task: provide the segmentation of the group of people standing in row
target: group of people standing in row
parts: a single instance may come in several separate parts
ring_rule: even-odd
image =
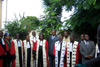
[[[25,40],[22,41],[20,38],[20,34],[17,33],[15,36],[15,39],[11,39],[9,33],[5,33],[3,37],[3,33],[4,32],[0,31],[0,67],[73,67],[77,64],[84,64],[88,61],[94,58],[95,58],[95,55],[96,57],[98,53],[97,52],[96,54],[97,50],[95,46],[95,43],[93,41],[89,40],[89,35],[87,34],[81,34],[80,39],[81,37],[80,41],[75,41],[74,35],[70,35],[69,37],[68,32],[69,31],[64,31],[64,36],[61,35],[57,36],[56,34],[56,30],[52,30],[52,34],[49,38],[48,41],[45,39],[43,34],[40,34],[38,39],[37,35],[36,37],[36,33],[34,30],[32,33],[33,36],[31,37],[28,35],[27,35]]]

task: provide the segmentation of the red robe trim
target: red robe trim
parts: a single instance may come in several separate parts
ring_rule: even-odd
[[[79,43],[75,41],[73,45],[73,47],[75,45],[75,42],[77,43],[77,45],[76,48],[75,47],[73,49],[76,49],[76,61],[75,61],[75,65],[79,63],[79,59],[81,58],[81,55],[79,50]],[[70,42],[69,43],[67,43],[67,46],[70,45]],[[66,56],[66,57],[68,57]],[[68,47],[69,48],[69,47]],[[66,55],[67,55],[67,54]],[[73,59],[73,58],[72,58]]]
[[[3,67],[3,61],[2,56],[5,55],[5,52],[0,43],[0,57],[1,55],[0,62],[0,67]]]
[[[5,45],[5,50],[4,49],[1,45],[0,43],[0,56],[3,57],[4,56],[6,52],[5,51],[6,49],[7,53],[9,51],[7,43],[4,41]],[[3,60],[1,57],[0,62],[0,67],[3,67]]]
[[[65,47],[65,56],[66,58],[67,51],[67,47]],[[55,47],[54,45],[53,52],[54,57],[55,55]],[[66,61],[65,59],[64,66],[65,67],[66,67]],[[59,62],[60,62],[60,61],[59,60]]]
[[[48,44],[47,39],[45,43],[46,47],[45,48],[46,52],[47,62],[47,66],[49,66],[48,55],[47,56],[48,48]],[[33,51],[35,51],[36,53],[37,47],[37,40],[35,44],[34,43]]]
[[[15,48],[15,44],[13,40],[11,43],[11,45],[10,54],[13,55],[14,55],[16,51]],[[14,58],[12,61],[12,67],[16,67],[15,60]],[[23,52],[24,55],[24,44],[22,40]],[[23,61],[24,63],[24,58]]]

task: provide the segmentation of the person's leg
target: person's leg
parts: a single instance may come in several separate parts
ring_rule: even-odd
[[[19,61],[20,67],[24,66],[22,64],[22,54],[21,49],[22,51],[21,47],[18,47],[19,51]]]
[[[49,67],[53,67],[53,60],[52,56],[49,56]]]
[[[43,67],[43,53],[41,56],[41,67]]]

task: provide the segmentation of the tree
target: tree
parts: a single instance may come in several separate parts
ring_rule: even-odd
[[[43,2],[45,6],[46,7],[44,12],[45,14],[46,15],[42,16],[42,19],[40,24],[41,32],[42,33],[47,37],[44,38],[48,39],[48,35],[49,37],[51,30],[52,32],[52,29],[58,30],[62,30],[61,29],[63,22],[61,22],[61,18],[62,6],[61,7],[62,3],[59,2],[61,1],[55,0],[44,0]]]
[[[96,35],[97,28],[100,23],[100,18],[99,20],[100,16],[100,12],[99,14],[100,10],[100,0],[52,0],[54,1],[50,0],[42,0],[44,1],[44,5],[46,5],[46,8],[54,6],[52,7],[55,9],[51,10],[56,12],[55,13],[59,15],[60,13],[61,15],[63,6],[65,6],[66,11],[71,11],[74,7],[74,12],[71,16],[70,19],[66,19],[66,26],[70,26],[69,25],[71,26],[67,28],[72,29],[72,32],[74,29],[75,32],[79,34],[84,33],[88,33],[90,36],[92,40],[97,40],[95,39]],[[60,8],[61,8],[61,10],[54,11],[57,9]],[[94,31],[92,33],[92,35],[90,31]],[[57,3],[61,4],[59,5],[59,7]],[[47,10],[48,13],[50,10]],[[55,3],[55,7],[54,5]],[[60,12],[57,12],[58,11]]]
[[[22,22],[21,23],[23,27],[24,26],[27,30],[33,30],[38,29],[39,25],[39,21],[38,18],[37,18],[34,16],[26,16],[28,17],[24,17],[18,21]]]
[[[91,39],[95,41],[96,42],[97,31],[97,27],[98,27],[100,23],[100,18],[99,20],[100,16],[100,12],[99,14],[100,10],[100,4],[99,6],[100,1],[99,0],[95,1],[94,0],[93,4],[88,5],[87,3],[88,7],[85,8],[85,7],[78,8],[74,13],[68,21],[67,19],[67,24],[68,22],[71,26],[72,28],[73,26],[73,30],[79,34],[84,33],[85,33],[89,34],[90,38]]]
[[[32,16],[23,17],[25,16],[21,17],[20,16],[20,20],[16,19],[12,21],[8,21],[6,25],[5,24],[5,29],[7,29],[7,33],[8,31],[11,35],[12,36],[14,37],[16,33],[19,33],[20,35],[20,37],[23,41],[28,33],[29,32],[32,30],[37,29],[38,29],[39,25],[38,27],[39,23],[39,21],[36,17]]]

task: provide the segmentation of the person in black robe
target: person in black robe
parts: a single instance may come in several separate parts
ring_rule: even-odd
[[[31,64],[31,48],[30,39],[28,35],[26,37],[27,44],[28,42],[30,47],[27,47],[27,67],[31,67],[30,62]]]
[[[21,46],[18,45],[19,57],[20,67],[23,67],[22,63],[23,65],[22,60],[23,62],[22,57],[22,50]],[[20,36],[17,32],[16,37],[17,43],[20,42]]]

